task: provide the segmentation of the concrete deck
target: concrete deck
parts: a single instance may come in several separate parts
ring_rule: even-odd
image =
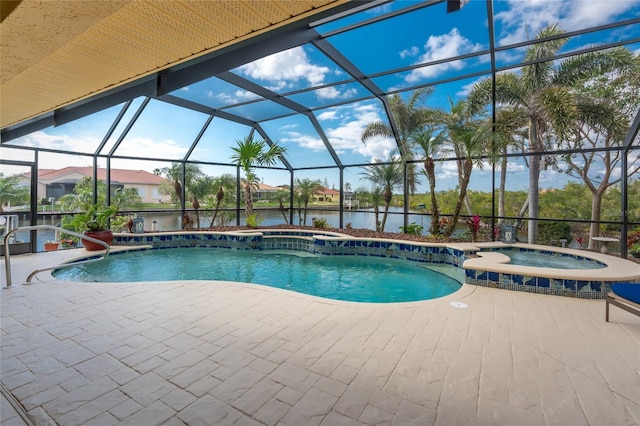
[[[384,305],[335,302],[262,286],[220,282],[178,282],[115,284],[61,282],[42,272],[41,281],[29,286],[20,285],[31,271],[73,255],[72,250],[12,257],[13,287],[1,290],[1,381],[38,424],[81,425],[393,425],[631,425],[640,423],[640,318],[612,306],[610,324],[604,321],[605,300],[587,300],[467,286],[449,297],[424,302]],[[2,425],[25,425],[3,398]],[[466,303],[467,309],[452,307],[452,300]]]

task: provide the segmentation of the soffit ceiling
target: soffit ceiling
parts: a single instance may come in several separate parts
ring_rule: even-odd
[[[221,0],[211,1],[189,0],[111,0],[107,1],[81,0],[24,0],[20,2],[3,2],[0,42],[2,57],[0,72],[0,127],[4,128],[146,76],[193,58],[224,48],[294,22],[324,12],[350,0]]]

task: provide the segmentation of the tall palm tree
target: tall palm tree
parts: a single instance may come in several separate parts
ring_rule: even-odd
[[[270,145],[264,140],[254,140],[252,134],[242,139],[236,141],[237,146],[231,148],[233,152],[231,159],[244,171],[246,179],[244,183],[245,205],[245,212],[247,217],[251,216],[253,209],[252,188],[257,179],[254,169],[257,166],[271,166],[275,165],[278,157],[286,154],[286,148],[276,144]]]
[[[289,224],[289,222],[286,214],[285,203],[289,204],[289,200],[290,192],[284,189],[280,189],[274,194],[274,199],[278,201],[279,209],[283,217],[285,224]]]
[[[399,95],[392,95],[389,99],[389,107],[395,123],[398,134],[398,147],[402,156],[408,161],[412,160],[409,145],[410,139],[412,134],[423,126],[426,122],[429,109],[422,105],[428,96],[433,92],[433,88],[422,88],[413,92],[406,103],[403,100]],[[372,138],[377,137],[394,138],[394,134],[391,127],[383,121],[367,123],[361,136],[362,143],[365,143]],[[408,165],[408,185],[411,193],[415,193],[418,181],[414,163],[410,162]]]
[[[508,159],[507,154],[515,147],[519,146],[519,140],[526,139],[526,134],[522,134],[522,129],[526,127],[528,117],[523,108],[511,106],[505,106],[497,110],[495,127],[489,118],[485,124],[489,144],[488,151],[493,154],[490,157],[494,165],[499,161],[498,218],[498,224],[503,224],[505,213],[505,202],[506,180],[508,165]]]
[[[302,179],[304,180],[296,179],[296,184],[295,191],[300,195],[302,202],[304,206],[304,213],[303,218],[302,225],[306,225],[307,213],[307,209],[310,198],[312,198],[314,193],[322,187],[322,183],[318,180]]]
[[[200,227],[200,217],[199,213],[200,207],[200,200],[204,199],[209,194],[212,192],[213,182],[210,176],[201,175],[194,178],[188,182],[186,188],[191,200],[192,207],[194,208],[196,219],[196,226],[198,230]]]
[[[430,233],[435,236],[440,234],[439,219],[439,208],[436,195],[436,181],[435,164],[434,159],[438,154],[442,148],[445,141],[444,133],[438,131],[432,126],[424,126],[412,134],[410,138],[411,144],[419,148],[423,151],[423,163],[425,171],[429,184],[431,204],[431,218]]]
[[[459,190],[458,199],[454,211],[453,216],[446,229],[444,235],[449,238],[455,229],[462,207],[466,199],[467,191],[474,165],[481,168],[482,164],[480,157],[485,151],[485,138],[480,126],[480,121],[462,120],[447,124],[448,130],[452,142],[458,159],[458,166],[461,173],[461,179],[459,182]]]
[[[374,186],[374,188],[379,188],[382,192],[385,205],[383,216],[379,231],[384,231],[389,208],[393,195],[393,189],[403,183],[404,177],[403,164],[397,160],[387,164],[375,165],[380,162],[374,159],[374,164],[367,166],[362,174],[364,179],[369,180]]]
[[[233,189],[236,183],[236,179],[232,175],[228,174],[224,174],[213,179],[213,189],[218,188],[215,194],[216,203],[214,211],[212,218],[210,222],[210,226],[214,226],[220,207],[224,201],[225,195],[225,188],[228,191]]]
[[[552,57],[566,44],[568,38],[557,38],[538,43],[528,48],[523,61],[532,63],[523,67],[521,73],[506,72],[496,76],[496,102],[525,108],[528,118],[529,183],[528,196],[528,208],[529,212],[528,241],[535,244],[537,236],[537,220],[539,213],[539,181],[542,152],[552,137],[563,139],[579,116],[575,97],[572,87],[577,83],[614,70],[623,64],[619,48],[578,55],[565,60],[557,67],[550,61],[543,60]],[[492,94],[492,84],[489,78],[478,83],[472,90],[468,98],[472,111],[478,111],[491,102]],[[560,36],[565,32],[555,24],[539,31],[537,39]]]

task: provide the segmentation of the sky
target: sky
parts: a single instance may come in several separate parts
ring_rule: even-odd
[[[371,81],[384,91],[395,92],[415,86],[491,70],[489,54],[422,67],[413,67],[419,64],[483,51],[489,48],[486,2],[471,0],[461,11],[447,15],[445,4],[439,4],[328,37],[327,41],[365,74],[373,74]],[[312,110],[314,117],[343,165],[357,165],[390,158],[396,145],[392,139],[376,139],[362,144],[360,135],[367,124],[380,121],[387,123],[383,107],[363,86],[356,82],[325,86],[350,79],[347,72],[312,45],[303,45],[241,66],[230,71]],[[216,77],[212,77],[175,91],[172,95],[258,121],[270,139],[287,148],[287,161],[295,168],[325,167],[321,169],[296,172],[296,177],[322,180],[335,187],[339,184],[339,174],[334,161],[311,119],[302,115],[282,117],[289,109]],[[640,17],[640,0],[510,0],[494,2],[494,24],[497,46],[506,46],[535,38],[541,28],[556,23],[567,32]],[[113,159],[110,167],[152,170],[171,165],[159,159],[179,160],[184,157],[209,116],[152,99],[116,151],[115,155],[148,157],[149,161]],[[107,130],[123,106],[119,105],[58,127],[45,129],[11,142],[16,145],[44,147],[90,154],[98,148]],[[230,163],[231,146],[249,134],[249,127],[215,117],[188,159],[216,163]],[[640,37],[640,26],[636,24],[570,38],[561,51],[567,52],[593,45]],[[477,82],[488,77],[478,75],[435,86],[426,106],[448,109],[449,101],[463,99]],[[321,34],[413,5],[417,1],[401,0],[317,27]],[[67,165],[86,166],[92,164],[92,157],[41,153],[39,159],[40,168],[60,168]],[[528,170],[522,162],[515,159],[509,162],[508,188],[527,189]],[[438,188],[454,188],[457,180],[455,162],[446,162],[438,171]],[[507,67],[521,61],[526,49],[518,47],[497,52],[497,67]],[[281,170],[263,170],[257,174],[270,186],[290,184],[289,173]],[[473,171],[471,189],[488,190],[491,186],[491,166]],[[541,187],[563,186],[569,177],[549,169],[541,175]],[[136,99],[119,127],[101,152],[107,154],[143,99]],[[359,167],[346,167],[345,180],[354,188],[366,186]],[[202,169],[209,174],[235,173],[235,167],[207,165]],[[30,153],[3,148],[0,152],[5,159],[25,159]],[[305,87],[318,87],[311,93],[295,93]],[[640,53],[640,43],[628,45],[633,52]],[[11,174],[12,168],[3,167],[2,173]],[[405,70],[384,74],[398,68]]]

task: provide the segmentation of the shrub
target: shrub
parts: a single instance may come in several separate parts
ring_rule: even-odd
[[[321,229],[328,228],[330,227],[328,222],[327,222],[326,218],[321,217],[319,218],[312,218],[313,227]]]
[[[263,220],[264,219],[254,213],[250,214],[252,215],[247,216],[247,226],[253,228],[257,228]]]
[[[407,225],[406,230],[404,226],[399,227],[404,233],[412,235],[422,235],[422,234],[424,227],[414,222],[410,223],[412,224]]]
[[[571,228],[568,222],[545,221],[543,222],[539,222],[538,227],[538,242],[541,244],[548,244],[552,241],[557,241],[562,239],[571,240]]]

